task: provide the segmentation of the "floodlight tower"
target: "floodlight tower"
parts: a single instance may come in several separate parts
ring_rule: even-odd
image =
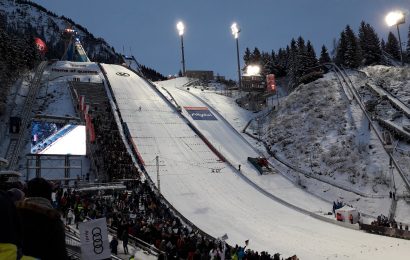
[[[242,88],[241,85],[241,76],[240,67],[239,50],[239,42],[238,40],[239,36],[239,32],[241,31],[238,26],[237,23],[233,23],[231,26],[231,30],[234,37],[236,41],[237,60],[238,80],[238,88],[241,93]]]
[[[185,66],[184,49],[183,39],[184,29],[185,29],[184,25],[182,21],[179,21],[176,26],[180,36],[181,41],[181,45],[182,61],[182,75],[185,76],[186,74]]]
[[[400,53],[402,66],[404,66],[403,54],[402,50],[402,46],[399,28],[399,25],[405,23],[405,17],[403,12],[401,11],[394,11],[389,13],[388,13],[385,19],[386,23],[389,25],[387,26],[392,26],[396,25],[397,29],[398,36],[400,49]]]

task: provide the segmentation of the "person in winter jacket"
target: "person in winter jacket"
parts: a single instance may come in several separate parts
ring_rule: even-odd
[[[74,218],[74,214],[71,208],[68,210],[67,216],[67,220],[66,224],[68,225],[72,225],[71,224]]]
[[[128,243],[129,237],[128,230],[124,230],[122,235],[123,245],[124,253],[127,254],[128,254]]]
[[[32,256],[44,260],[52,260],[59,259],[63,260],[67,259],[67,255],[65,243],[65,234],[64,225],[62,221],[59,212],[52,207],[51,202],[51,197],[52,189],[50,184],[45,179],[39,178],[34,178],[28,182],[28,198],[16,204],[18,216],[19,216],[22,229],[22,248],[23,254]]]
[[[119,254],[118,253],[118,241],[116,237],[114,236],[111,241],[110,244],[111,253],[115,255]]]
[[[14,203],[6,193],[0,190],[0,208],[2,209],[2,213],[0,215],[0,259],[17,259],[18,246],[21,246],[21,234],[19,224],[18,222],[16,209]]]

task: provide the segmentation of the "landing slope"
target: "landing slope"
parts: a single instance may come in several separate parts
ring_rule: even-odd
[[[242,244],[245,239],[250,239],[250,248],[258,251],[267,250],[272,253],[278,251],[286,256],[296,254],[303,259],[373,259],[400,258],[405,255],[410,247],[410,242],[384,237],[375,236],[325,223],[292,210],[271,200],[253,188],[219,160],[200,139],[195,135],[176,111],[169,105],[148,85],[139,77],[123,67],[115,65],[103,65],[113,90],[123,119],[129,126],[131,134],[147,166],[147,170],[152,179],[156,179],[155,165],[153,161],[156,155],[160,156],[161,164],[161,192],[181,213],[206,232],[217,237],[227,232],[231,244]],[[222,167],[221,172],[217,174],[210,171],[215,167]]]

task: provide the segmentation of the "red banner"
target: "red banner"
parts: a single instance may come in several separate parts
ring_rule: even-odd
[[[275,75],[273,74],[269,74],[266,76],[267,90],[267,91],[274,92],[276,89],[275,79]]]
[[[34,37],[34,40],[38,50],[39,50],[40,54],[44,55],[47,51],[47,47],[43,40],[40,40],[42,39],[36,37],[35,39]]]

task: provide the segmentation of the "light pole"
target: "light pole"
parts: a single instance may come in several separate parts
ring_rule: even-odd
[[[179,21],[176,26],[180,36],[181,42],[182,61],[182,75],[184,76],[186,75],[185,66],[184,50],[183,39],[184,30],[184,26],[183,22]]]
[[[400,49],[400,53],[402,66],[404,66],[403,54],[402,50],[402,46],[399,28],[399,25],[405,23],[405,20],[404,13],[400,11],[395,11],[388,13],[385,19],[385,20],[389,27],[390,26],[396,25],[397,29],[398,36]]]
[[[241,93],[242,88],[241,81],[240,65],[239,52],[239,44],[238,39],[240,30],[237,25],[236,23],[233,23],[231,27],[232,35],[233,33],[235,40],[236,38],[236,45],[237,57],[237,61],[238,79],[238,88]]]

